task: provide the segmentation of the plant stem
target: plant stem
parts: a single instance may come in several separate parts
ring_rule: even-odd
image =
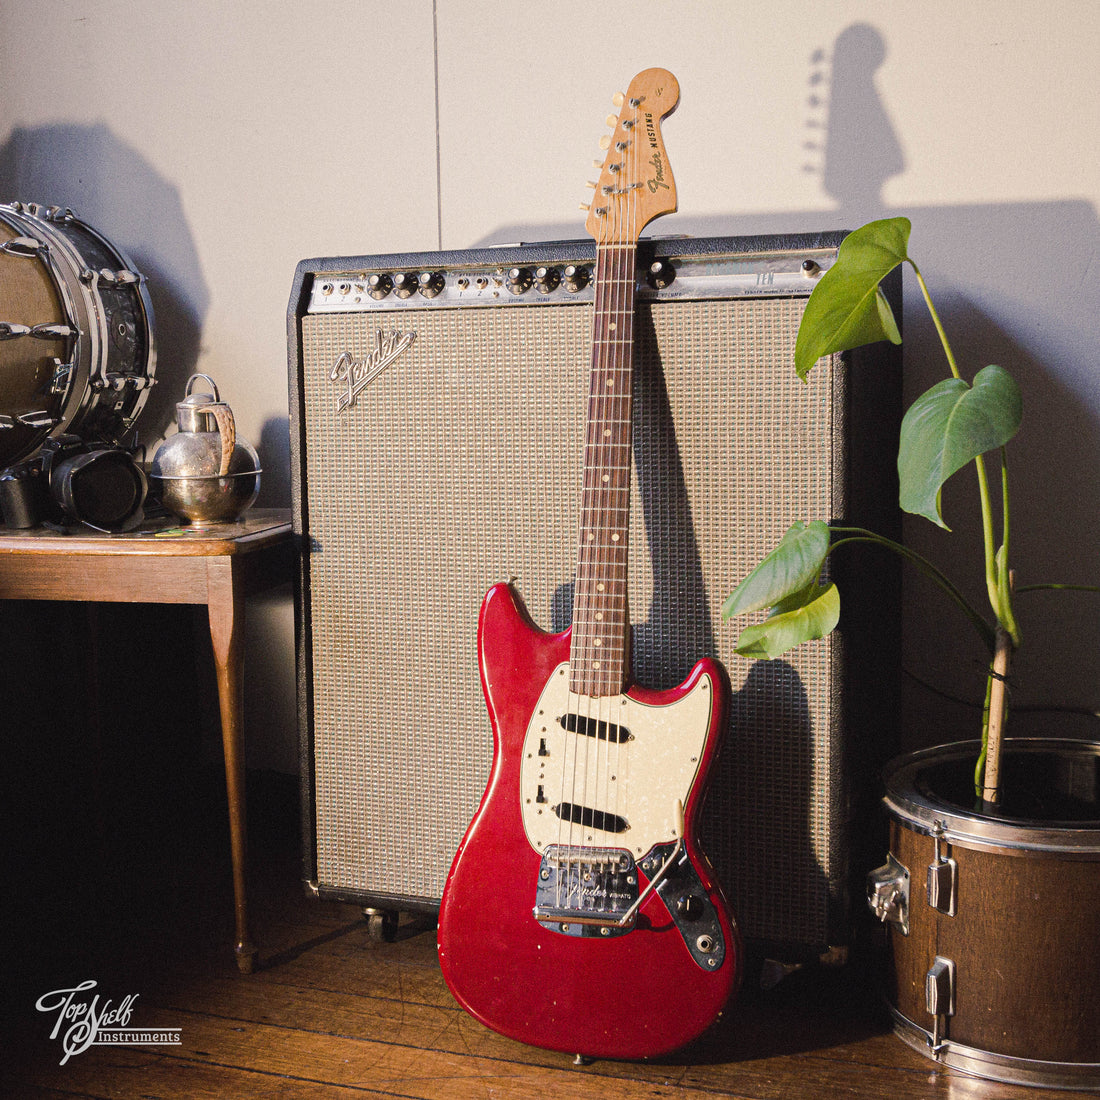
[[[943,347],[953,376],[957,379],[961,377],[953,352],[951,348],[944,328],[932,301],[929,290],[917,265],[911,259],[907,259],[915,274],[927,307],[940,338]]]
[[[1009,510],[1007,486],[1007,466],[1002,447],[1002,466],[1003,540],[999,561],[995,541],[993,511],[988,478],[983,455],[979,455],[974,459],[978,480],[982,519],[986,586],[991,606],[998,622],[1008,630],[1014,644],[1019,643],[1019,633],[1011,603],[1011,594],[1007,585]],[[907,259],[915,274],[925,302],[938,334],[953,377],[962,378],[953,350],[922,274],[914,261]]]
[[[974,625],[987,648],[992,652],[995,644],[995,635],[988,623],[969,602],[957,587],[938,567],[911,548],[864,528],[830,525],[831,530],[836,534],[847,536],[838,540],[830,546],[828,554],[847,542],[870,542],[887,548],[914,563],[920,571],[938,584]]]
[[[1001,447],[1001,476],[1003,539],[1001,548],[996,558],[996,577],[998,584],[998,602],[995,607],[998,618],[1010,635],[1013,647],[1019,646],[1021,640],[1019,627],[1016,621],[1013,602],[1015,590],[1012,572],[1008,566],[1009,550],[1010,510],[1006,449]]]
[[[978,478],[983,530],[983,549],[985,565],[985,577],[988,596],[995,614],[1000,618],[1000,609],[999,584],[996,557],[995,539],[993,532],[993,511],[988,479],[983,455],[979,455],[974,460]]]

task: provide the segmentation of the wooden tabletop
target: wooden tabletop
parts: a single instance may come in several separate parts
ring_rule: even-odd
[[[171,516],[145,522],[135,531],[117,534],[99,532],[83,527],[61,532],[46,527],[18,530],[0,526],[0,554],[79,554],[191,556],[225,556],[259,549],[286,536],[291,528],[289,509],[251,509],[235,522],[216,525],[201,531],[181,523]]]

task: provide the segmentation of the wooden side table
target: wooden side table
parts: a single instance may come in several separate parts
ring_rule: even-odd
[[[289,510],[254,509],[233,524],[223,524],[205,532],[175,526],[170,519],[146,524],[133,533],[112,536],[85,529],[73,534],[58,534],[42,528],[19,532],[0,527],[0,599],[206,604],[216,667],[227,787],[235,903],[237,965],[244,974],[253,971],[257,952],[249,934],[246,889],[246,821],[243,754],[241,743],[244,598],[248,595],[291,580],[293,561]]]

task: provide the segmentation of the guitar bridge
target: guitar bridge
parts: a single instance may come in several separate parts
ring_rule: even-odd
[[[633,858],[626,849],[552,845],[544,853],[540,863],[534,918],[546,929],[566,935],[607,937],[624,934],[632,929],[635,922],[633,917],[625,924],[619,923],[638,897],[638,876]]]

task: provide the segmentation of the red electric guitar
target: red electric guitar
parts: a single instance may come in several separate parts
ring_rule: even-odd
[[[621,107],[585,227],[596,238],[595,306],[579,551],[571,630],[549,635],[534,625],[510,584],[495,585],[482,602],[478,634],[480,671],[494,736],[494,760],[486,791],[449,871],[439,914],[438,947],[442,972],[454,996],[469,1013],[498,1032],[530,1044],[589,1057],[642,1058],[666,1053],[698,1037],[721,1013],[739,979],[741,945],[727,905],[696,842],[696,819],[723,728],[729,684],[714,660],[700,659],[682,685],[663,692],[631,684],[627,581],[636,243],[641,229],[653,218],[676,209],[676,194],[658,122],[678,103],[678,83],[670,72],[650,68],[635,77]]]

